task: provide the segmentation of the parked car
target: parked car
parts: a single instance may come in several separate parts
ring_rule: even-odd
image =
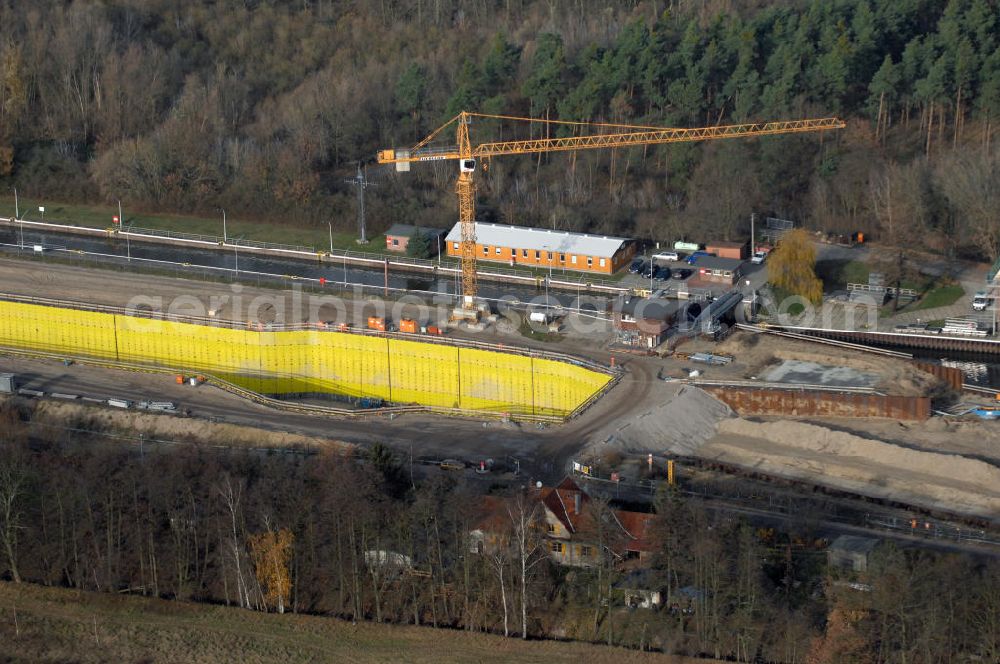
[[[990,304],[990,299],[988,294],[984,291],[980,291],[974,294],[972,302],[972,308],[976,311],[983,311],[987,309]]]
[[[669,261],[676,262],[680,260],[680,254],[675,251],[668,251],[664,252],[661,252],[653,255],[651,260],[656,261],[658,260],[663,261]]]
[[[648,279],[653,277],[656,267],[651,263],[644,265],[641,276]]]
[[[643,269],[645,262],[641,257],[636,257],[638,258],[634,258],[628,269],[629,273],[636,274],[640,273]]]
[[[756,264],[763,264],[767,258],[768,252],[761,251],[757,251],[751,259],[751,263]]]
[[[707,256],[715,256],[715,254],[704,251],[696,251],[691,254],[686,260],[689,265],[693,265],[697,263],[698,259]]]
[[[660,280],[666,280],[671,278],[672,270],[668,267],[657,267],[654,272],[653,279]]]
[[[693,274],[693,270],[687,268],[683,268],[677,270],[672,273],[672,278],[676,280],[683,280],[689,278]]]

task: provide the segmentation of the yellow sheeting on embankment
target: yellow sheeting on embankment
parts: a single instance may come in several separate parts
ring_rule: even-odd
[[[377,397],[390,402],[517,414],[566,416],[608,383],[608,375],[566,362],[499,352],[392,338],[326,331],[291,331],[263,332],[149,319],[0,300],[0,346],[204,372],[262,394],[283,395],[326,393],[351,397]]]

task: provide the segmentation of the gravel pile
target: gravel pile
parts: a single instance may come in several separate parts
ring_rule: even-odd
[[[698,388],[682,384],[676,392],[665,391],[664,397],[658,400],[645,410],[636,413],[625,419],[611,422],[595,435],[587,451],[600,453],[611,448],[628,453],[661,453],[691,454],[707,440],[715,436],[719,422],[733,416],[733,411],[725,404]]]

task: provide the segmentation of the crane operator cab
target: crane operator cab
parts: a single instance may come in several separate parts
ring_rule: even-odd
[[[460,168],[460,172],[465,173],[471,173],[475,171],[476,167],[476,159],[460,159],[459,162]]]

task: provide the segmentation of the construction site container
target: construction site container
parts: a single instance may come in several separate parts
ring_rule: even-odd
[[[182,385],[185,381],[185,377],[182,375],[177,375],[176,374],[175,379],[176,384]]]
[[[367,320],[367,325],[368,329],[376,330],[381,331],[385,331],[386,327],[385,320],[380,317],[369,316]]]
[[[127,400],[123,399],[115,398],[109,398],[107,401],[107,405],[109,406],[127,409],[131,407],[131,402]]]
[[[443,331],[439,327],[431,325],[432,326],[427,326],[426,330],[428,334],[433,335],[443,335]]]
[[[0,373],[0,392],[5,393],[13,393],[16,389],[16,381],[15,374],[11,373]]]
[[[702,245],[695,243],[686,242],[682,241],[674,242],[673,248],[678,251],[690,252],[697,251],[702,249]]]
[[[416,321],[411,319],[404,319],[406,318],[400,320],[399,327],[400,331],[406,333],[416,333],[418,328]]]

